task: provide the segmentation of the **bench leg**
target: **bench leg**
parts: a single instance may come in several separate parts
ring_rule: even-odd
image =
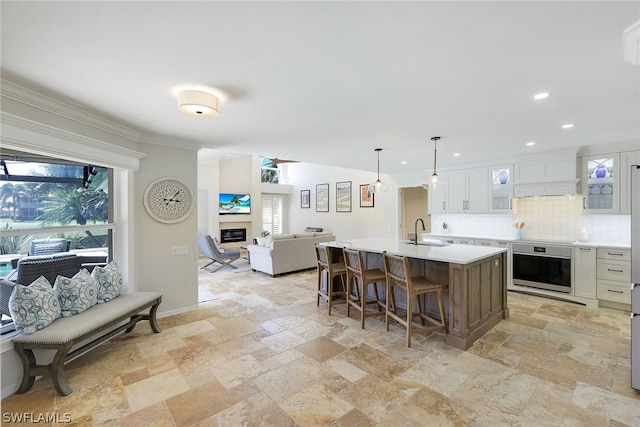
[[[72,343],[67,344],[58,348],[51,364],[47,365],[37,365],[35,356],[33,352],[30,348],[25,348],[19,343],[15,343],[14,347],[20,358],[23,366],[23,376],[21,384],[16,393],[21,394],[25,393],[30,390],[34,383],[36,376],[50,374],[55,388],[59,395],[68,395],[73,392],[66,380],[64,373],[64,366],[68,352],[72,348]]]
[[[19,388],[16,393],[21,394],[25,393],[31,388],[34,383],[35,379],[35,375],[31,375],[31,366],[35,367],[36,363],[35,355],[31,349],[24,349],[22,345],[16,343],[14,347],[21,360],[23,369],[23,375],[21,384]]]
[[[158,324],[156,316],[158,308],[160,304],[160,301],[150,308],[149,320],[150,326],[153,332],[156,333],[160,333],[161,329]]]
[[[72,346],[72,342],[58,349],[50,366],[50,374],[56,391],[61,395],[66,396],[72,393],[72,390],[68,384],[64,372],[64,367],[67,355]]]

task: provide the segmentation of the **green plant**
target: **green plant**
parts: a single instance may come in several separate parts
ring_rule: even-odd
[[[263,237],[268,237],[270,234],[271,233],[267,230],[262,230],[260,234],[262,238]]]

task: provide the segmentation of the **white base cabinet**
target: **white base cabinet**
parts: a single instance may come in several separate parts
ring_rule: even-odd
[[[597,249],[594,247],[574,247],[574,295],[585,298],[593,299],[597,299],[596,268],[596,255]]]
[[[631,294],[630,290],[631,272],[631,251],[627,249],[605,248],[597,248],[597,297],[601,305],[610,305],[609,302],[616,304],[621,304],[621,306],[615,305],[614,308],[625,308],[631,304]]]

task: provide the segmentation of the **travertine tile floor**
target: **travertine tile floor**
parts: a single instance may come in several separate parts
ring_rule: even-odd
[[[611,309],[589,309],[574,304],[509,292],[510,318],[494,328],[466,352],[445,345],[442,335],[416,336],[410,349],[405,347],[404,330],[394,325],[387,334],[382,321],[368,318],[366,330],[361,330],[357,318],[347,318],[342,304],[328,317],[325,302],[316,308],[315,287],[315,270],[274,278],[255,272],[235,273],[220,271],[213,274],[200,270],[200,284],[220,298],[201,304],[196,311],[161,319],[162,334],[152,334],[146,324],[67,365],[67,377],[74,392],[68,397],[57,397],[48,379],[39,380],[26,395],[13,395],[2,401],[2,414],[20,412],[69,414],[74,425],[166,426],[621,426],[640,426],[640,394],[630,388],[630,341],[629,314]]]

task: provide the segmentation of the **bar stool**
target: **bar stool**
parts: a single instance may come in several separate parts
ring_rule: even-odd
[[[386,298],[393,303],[387,305],[385,318],[386,330],[389,331],[389,318],[392,318],[407,328],[406,343],[410,348],[412,333],[416,331],[443,331],[446,335],[446,318],[444,306],[443,292],[449,285],[430,282],[427,278],[419,276],[412,277],[408,260],[406,257],[391,255],[384,251],[383,255],[386,277]],[[440,314],[440,321],[434,319],[423,312],[419,296],[431,292],[436,292]],[[406,291],[406,317],[400,316],[397,311],[397,306],[393,289],[397,286]],[[419,317],[423,327],[416,329],[413,325],[413,317]],[[418,305],[418,313],[413,312],[413,305],[414,297]],[[429,322],[435,326],[425,327],[425,320]]]
[[[361,314],[361,326],[364,330],[365,322],[365,318],[375,315],[383,314],[382,310],[386,308],[386,304],[380,300],[377,284],[385,280],[385,272],[377,268],[373,269],[365,269],[362,257],[362,253],[358,250],[343,248],[345,262],[347,273],[347,318],[349,315],[351,306],[359,310]],[[373,285],[375,300],[368,300],[367,295],[368,285]],[[378,307],[378,312],[367,312],[366,307],[370,304],[374,304]],[[353,285],[354,281],[356,294],[353,296]]]
[[[335,296],[343,296],[346,303],[346,288],[345,284],[346,272],[342,251],[332,250],[330,247],[317,244],[315,246],[317,262],[318,279],[317,294],[317,306],[319,306],[321,296],[328,300],[328,314],[331,315],[331,311]],[[340,277],[340,282],[342,287],[342,291],[334,291],[334,277]],[[327,273],[327,290],[322,290],[322,275],[325,270]]]

